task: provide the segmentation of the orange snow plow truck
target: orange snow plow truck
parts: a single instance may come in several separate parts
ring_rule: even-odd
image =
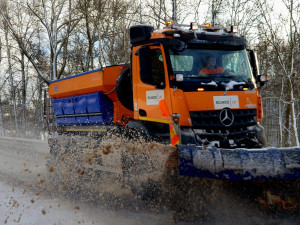
[[[52,98],[55,120],[60,133],[88,133],[92,132],[105,133],[117,127],[138,131],[145,138],[149,141],[155,141],[175,145],[179,154],[179,175],[203,177],[232,180],[281,179],[300,179],[300,148],[264,148],[266,143],[263,127],[259,124],[263,119],[262,99],[258,92],[267,80],[267,75],[260,75],[255,53],[247,48],[245,37],[237,35],[236,27],[232,26],[230,31],[220,27],[203,26],[193,23],[187,26],[172,24],[161,30],[154,30],[152,26],[144,25],[138,25],[130,27],[130,41],[132,45],[130,64],[105,67],[100,69],[53,81],[49,87],[49,94]]]

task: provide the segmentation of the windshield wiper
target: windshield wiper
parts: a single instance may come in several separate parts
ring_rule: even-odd
[[[184,78],[189,79],[212,79],[212,77],[210,76],[196,75],[184,75]]]

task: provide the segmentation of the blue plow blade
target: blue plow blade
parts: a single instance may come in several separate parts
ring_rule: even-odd
[[[225,180],[263,180],[286,179],[300,179],[300,147],[284,148],[242,149],[221,149],[210,147],[204,150],[202,147],[190,145],[179,145],[180,164],[179,167],[179,175],[185,176],[220,179]]]

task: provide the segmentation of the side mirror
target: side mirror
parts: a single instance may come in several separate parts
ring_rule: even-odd
[[[177,82],[181,82],[185,79],[184,78],[183,74],[176,74],[176,80]]]
[[[262,74],[264,75],[258,75],[257,78],[257,82],[259,82],[261,87],[265,84],[268,80],[269,79],[267,74]]]

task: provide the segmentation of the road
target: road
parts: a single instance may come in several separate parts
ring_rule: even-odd
[[[148,213],[143,210],[139,210],[138,206],[131,207],[128,209],[120,206],[115,211],[115,203],[108,202],[106,198],[103,202],[88,201],[90,199],[82,199],[82,196],[76,196],[73,192],[69,195],[53,188],[57,185],[53,183],[52,175],[47,166],[47,161],[49,157],[49,151],[47,143],[39,141],[8,138],[0,138],[0,191],[0,209],[0,224],[129,224],[168,224],[172,223],[172,217],[171,213],[163,213],[152,212]],[[120,197],[119,202],[124,205],[124,196],[113,196],[114,200]],[[112,188],[117,189],[118,185]],[[75,192],[75,186],[72,190]]]
[[[208,203],[206,207],[207,214],[203,213],[200,217],[196,212],[201,211],[201,203],[195,198],[193,205],[194,211],[183,210],[179,211],[168,208],[168,205],[158,199],[150,202],[143,201],[132,193],[128,188],[123,186],[118,180],[110,176],[93,177],[85,176],[79,171],[72,172],[67,169],[58,180],[56,168],[48,164],[50,158],[48,146],[46,142],[13,138],[0,138],[0,224],[101,224],[106,225],[129,224],[157,225],[170,224],[275,224],[300,224],[299,216],[285,214],[280,216],[275,213],[263,213],[256,205],[240,199],[222,189],[217,189],[218,199],[207,199]],[[215,190],[211,187],[200,194],[208,195]],[[89,181],[99,179],[99,183]]]

